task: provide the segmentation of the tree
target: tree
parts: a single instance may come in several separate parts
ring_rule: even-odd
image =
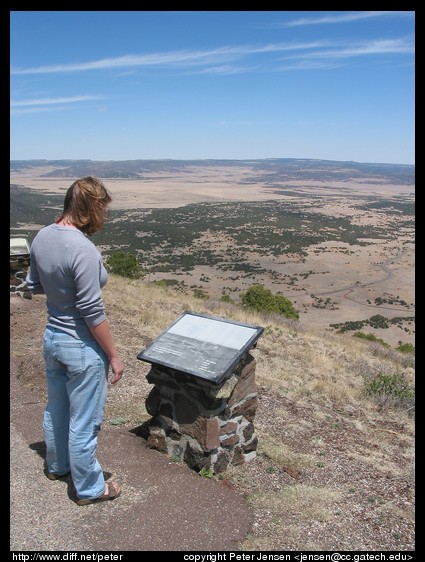
[[[299,315],[290,300],[282,295],[273,295],[273,293],[263,285],[259,284],[250,287],[241,297],[242,304],[247,308],[255,310],[259,312],[272,313],[277,313],[291,319],[298,319]]]
[[[120,251],[111,254],[106,262],[106,266],[107,270],[113,273],[121,276],[130,278],[137,279],[141,278],[143,274],[140,265],[139,265],[136,257],[132,254]]]

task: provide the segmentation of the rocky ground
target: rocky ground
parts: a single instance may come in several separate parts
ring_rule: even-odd
[[[259,442],[257,459],[241,467],[233,467],[225,473],[214,477],[243,496],[254,513],[253,525],[242,546],[242,550],[387,551],[415,551],[414,423],[406,413],[388,412],[365,408],[351,401],[344,402],[338,398],[318,401],[307,392],[303,399],[294,399],[277,392],[262,373],[262,357],[275,352],[264,343],[255,350],[258,360],[259,406],[254,420]],[[152,339],[152,333],[141,324],[135,332],[131,319],[122,315],[121,308],[110,301],[108,316],[126,367],[124,379],[109,392],[106,421],[121,419],[118,429],[131,428],[146,419],[147,413],[141,405],[152,387],[144,379],[149,367],[135,358],[138,351]],[[19,384],[29,386],[42,400],[46,398],[41,342],[46,317],[44,298],[40,296],[29,300],[11,295],[11,352],[21,366],[17,375]],[[305,338],[295,338],[288,333],[284,343],[302,346],[306,345]],[[152,301],[151,306],[162,306]]]

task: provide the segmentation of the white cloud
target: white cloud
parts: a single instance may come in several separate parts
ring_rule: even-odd
[[[360,11],[356,12],[344,12],[344,13],[332,16],[323,16],[316,18],[302,18],[288,22],[277,25],[284,27],[290,27],[310,25],[337,24],[371,18],[387,16],[395,16],[412,17],[415,12],[403,11]]]
[[[74,103],[83,101],[87,101],[104,99],[104,96],[92,95],[83,95],[79,96],[69,97],[47,98],[41,98],[22,100],[11,100],[10,106],[13,107],[34,106],[47,105]]]
[[[317,41],[301,43],[273,43],[255,46],[251,45],[241,45],[220,47],[215,49],[190,51],[191,50],[124,56],[80,63],[22,68],[11,68],[11,75],[49,74],[103,70],[123,70],[127,72],[131,69],[146,67],[183,69],[206,74],[232,74],[258,70],[259,60],[251,58],[260,55],[285,53],[287,58],[295,58],[316,59],[323,58],[339,60],[347,57],[387,54],[414,54],[414,40],[407,38],[399,39],[376,39],[353,44],[349,42],[343,43],[338,43],[327,41]],[[278,67],[273,67],[276,61],[269,59],[267,71],[282,69]],[[246,66],[229,64],[241,60],[247,62]],[[85,101],[77,96],[74,101]],[[91,99],[100,99],[95,96]]]

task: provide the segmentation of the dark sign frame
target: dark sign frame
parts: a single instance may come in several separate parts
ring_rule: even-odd
[[[205,379],[218,384],[230,375],[233,369],[256,344],[265,328],[208,315],[190,312],[184,312],[145,348],[136,356],[140,360]]]

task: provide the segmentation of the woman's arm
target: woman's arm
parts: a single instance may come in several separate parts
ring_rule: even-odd
[[[121,378],[124,370],[124,366],[118,355],[110,330],[109,325],[107,320],[105,320],[95,326],[89,326],[91,332],[94,337],[108,357],[113,372],[113,376],[111,380],[111,384],[116,384]]]

